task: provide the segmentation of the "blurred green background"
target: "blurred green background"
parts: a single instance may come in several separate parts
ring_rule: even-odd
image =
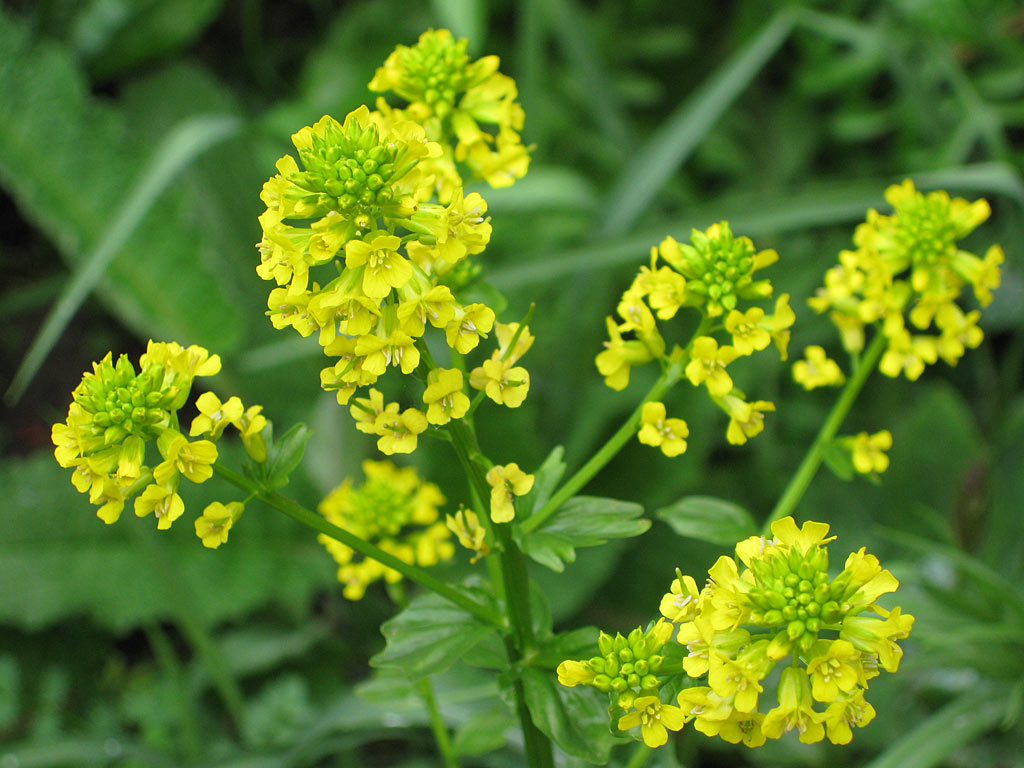
[[[222,550],[203,550],[185,520],[166,535],[131,515],[107,529],[52,459],[49,425],[62,419],[80,373],[109,350],[137,355],[149,337],[205,345],[225,358],[215,390],[261,404],[280,431],[301,420],[317,430],[289,493],[309,507],[375,452],[331,396],[318,390],[319,346],[272,328],[263,315],[268,287],[255,274],[260,187],[297,128],[373,100],[364,86],[395,43],[411,44],[425,28],[448,26],[478,54],[495,53],[518,83],[527,118],[524,139],[536,145],[529,175],[510,190],[485,190],[495,231],[484,258],[490,281],[509,301],[504,321],[519,319],[534,302],[531,397],[516,412],[483,406],[478,420],[488,454],[533,469],[560,443],[573,470],[621,423],[654,375],[640,371],[626,393],[607,390],[593,366],[617,299],[652,245],[722,219],[782,257],[770,277],[799,313],[791,351],[817,342],[837,353],[834,331],[804,303],[886,185],[910,176],[921,186],[991,201],[994,216],[966,244],[977,252],[1001,242],[1008,256],[1002,286],[982,319],[987,340],[955,369],[935,365],[917,383],[875,378],[846,422],[846,432],[889,428],[895,436],[891,467],[880,486],[819,474],[798,514],[832,522],[843,550],[867,546],[904,581],[899,603],[919,618],[900,672],[871,685],[878,718],[846,748],[783,741],[752,752],[706,739],[690,729],[651,766],[1023,766],[1024,558],[1020,501],[1024,494],[1024,283],[1021,268],[1024,138],[1024,9],[1011,0],[858,0],[785,4],[751,0],[705,3],[468,0],[262,3],[258,0],[16,0],[0,6],[0,388],[8,392],[0,435],[0,766],[436,766],[425,715],[408,689],[371,682],[367,658],[383,646],[378,624],[394,612],[381,590],[349,604],[333,581],[333,563],[305,529],[255,504]],[[718,494],[764,518],[831,405],[832,392],[805,393],[792,383],[786,364],[757,359],[738,378],[746,392],[779,404],[764,433],[742,449],[725,444],[723,416],[687,386],[671,394],[667,406],[691,424],[690,449],[681,459],[631,444],[586,490],[641,502],[650,514],[686,494]],[[622,632],[652,618],[677,566],[698,577],[725,549],[681,539],[658,521],[646,536],[583,552],[565,575],[537,569],[560,629],[592,624]],[[442,708],[467,766],[518,766],[515,740],[506,745],[497,684],[469,667],[438,681]],[[466,495],[446,453],[432,445],[410,459],[456,503]],[[185,502],[193,509],[226,493],[212,481]],[[464,558],[442,570],[457,579],[472,570]]]

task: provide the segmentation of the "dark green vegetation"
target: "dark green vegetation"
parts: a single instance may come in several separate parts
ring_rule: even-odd
[[[1011,0],[890,0],[795,4],[460,0],[260,3],[253,0],[16,0],[0,10],[0,357],[0,387],[24,393],[5,410],[0,440],[0,766],[324,766],[437,765],[426,715],[410,684],[371,678],[367,660],[384,646],[379,626],[394,610],[380,589],[353,605],[339,596],[330,559],[305,528],[255,503],[221,550],[204,551],[188,522],[209,499],[231,497],[215,479],[186,501],[189,513],[167,534],[130,514],[109,529],[97,520],[52,458],[48,428],[63,417],[80,372],[110,349],[137,354],[149,337],[206,345],[226,360],[216,388],[260,404],[281,431],[302,420],[316,431],[287,493],[310,507],[374,449],[318,383],[319,347],[272,328],[264,315],[267,287],[255,274],[260,187],[297,128],[372,100],[364,85],[395,43],[411,44],[429,26],[448,26],[516,78],[527,115],[524,137],[536,145],[530,174],[509,191],[480,190],[489,202],[495,234],[482,262],[516,320],[534,303],[531,397],[516,411],[482,408],[478,420],[487,452],[533,470],[558,443],[573,470],[621,423],[651,380],[639,372],[627,393],[611,393],[593,367],[609,314],[651,245],[721,219],[782,256],[770,277],[798,311],[791,351],[816,342],[840,355],[833,328],[803,303],[887,185],[911,175],[920,186],[991,201],[994,216],[966,244],[978,252],[999,241],[1008,255],[1002,286],[982,319],[987,341],[952,370],[940,363],[914,383],[875,376],[846,423],[846,432],[892,430],[892,464],[879,487],[820,473],[796,515],[831,522],[845,549],[867,546],[903,581],[899,603],[918,618],[900,672],[871,686],[878,718],[845,749],[786,740],[754,751],[731,750],[686,728],[679,742],[684,765],[1009,766],[1024,752],[1024,560],[1020,500],[1024,495],[1024,277],[1021,270],[1024,138],[1024,14]],[[765,432],[740,449],[725,445],[725,420],[705,398],[680,386],[666,404],[690,423],[690,450],[675,460],[633,443],[585,491],[643,504],[654,530],[629,542],[581,550],[562,576],[538,567],[557,626],[627,631],[653,617],[677,567],[699,576],[725,548],[675,536],[654,512],[692,493],[725,497],[764,518],[831,405],[829,392],[806,393],[792,383],[787,367],[763,358],[754,391],[778,404]],[[507,721],[492,678],[461,665],[441,676],[435,687],[465,765],[519,765],[500,731]],[[445,446],[425,442],[414,460],[454,503],[466,497]],[[472,570],[464,556],[441,574],[459,579]],[[543,690],[554,678],[530,669],[530,690]],[[662,750],[650,764],[675,765],[672,750]]]

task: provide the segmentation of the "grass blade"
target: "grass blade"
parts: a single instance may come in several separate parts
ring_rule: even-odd
[[[788,7],[777,12],[755,37],[690,97],[679,106],[626,167],[612,190],[606,208],[607,216],[598,234],[605,237],[627,231],[669,178],[685,160],[719,118],[787,39],[797,19],[797,11]]]
[[[891,746],[877,759],[870,763],[866,768],[930,768],[943,762],[958,748],[969,743],[982,733],[999,725],[1008,704],[1003,695],[987,686],[980,686],[967,692],[931,716],[902,739]]]
[[[101,239],[76,268],[46,318],[19,367],[4,398],[11,406],[18,401],[77,310],[102,278],[112,260],[124,245],[161,194],[180,173],[209,148],[237,133],[241,123],[237,117],[226,115],[197,115],[184,120],[172,129],[157,148]]]
[[[586,16],[575,0],[547,0],[540,5],[546,10],[551,30],[560,42],[568,60],[578,73],[581,82],[585,84],[588,97],[586,105],[595,121],[608,138],[620,145],[628,144],[630,132],[624,116],[624,110],[616,95],[617,91],[609,74],[595,53],[598,49],[589,38]]]
[[[579,248],[525,258],[514,265],[492,271],[488,278],[503,289],[539,283],[578,273],[643,261],[649,249],[670,234],[681,240],[688,239],[691,228],[703,228],[717,221],[728,220],[736,232],[752,236],[862,221],[868,208],[885,208],[884,189],[899,178],[808,185],[796,191],[785,189],[723,197],[687,211],[685,217],[676,216],[637,232]],[[1003,163],[980,163],[910,175],[920,189],[946,189],[954,193],[1002,194],[1023,201],[1024,186],[1015,169]]]

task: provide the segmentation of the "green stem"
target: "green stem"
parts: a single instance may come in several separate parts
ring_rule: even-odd
[[[772,512],[764,524],[761,534],[768,535],[773,522],[792,513],[806,491],[823,459],[825,446],[831,442],[871,373],[873,372],[886,346],[888,339],[880,332],[876,332],[874,339],[858,362],[851,377],[840,394],[824,423]]]
[[[417,683],[417,689],[427,708],[431,727],[438,750],[441,756],[445,768],[460,768],[454,752],[448,731],[440,713],[432,688],[429,677],[425,677]]]
[[[182,749],[189,762],[197,761],[201,753],[197,724],[199,720],[195,704],[195,698],[185,683],[181,664],[170,640],[158,623],[151,622],[144,625],[143,629],[158,665],[165,679],[169,681],[173,688],[173,695],[167,703],[172,708],[177,708],[179,732],[182,744]]]
[[[453,750],[447,728],[440,713],[429,677],[423,677],[417,684],[417,691],[426,707],[432,732],[434,737],[436,746],[444,764],[445,768],[460,768]],[[408,604],[407,596],[402,582],[387,583],[386,589],[389,596],[399,609],[404,609]]]
[[[522,523],[521,528],[524,534],[528,534],[537,529],[561,508],[563,504],[585,486],[604,466],[608,464],[629,440],[635,435],[642,416],[643,406],[648,402],[659,399],[682,378],[687,358],[683,357],[669,366],[661,375],[626,421],[588,461],[536,512]]]
[[[489,562],[496,556],[500,565],[500,579],[494,579],[495,587],[503,589],[501,593],[512,629],[512,635],[506,635],[504,640],[510,663],[514,669],[533,649],[534,642],[532,616],[529,601],[529,584],[525,557],[512,538],[509,524],[498,524],[490,522],[488,510],[482,509],[477,512],[497,544]],[[480,502],[488,498],[490,491],[481,462],[474,458],[481,455],[471,426],[461,418],[448,423],[453,446],[466,474],[473,492]],[[515,675],[513,686],[517,712],[523,733],[527,764],[531,768],[554,768],[551,741],[535,725],[525,701],[525,693],[521,678]]]
[[[642,768],[647,762],[654,750],[642,743],[639,743],[626,765],[626,768]]]
[[[266,504],[291,517],[301,523],[342,543],[365,556],[375,560],[436,593],[480,619],[503,630],[508,627],[505,619],[489,607],[482,605],[435,577],[425,570],[407,563],[347,531],[329,522],[319,515],[291,500],[275,492],[266,490],[253,481],[219,463],[215,463],[213,467],[215,474],[243,490],[254,495]]]
[[[156,540],[137,526],[132,526],[159,571],[166,575],[163,584],[176,622],[184,637],[208,671],[211,682],[230,716],[232,725],[236,729],[240,727],[244,709],[244,695],[216,640],[209,631],[209,622],[204,616],[189,587],[180,576],[180,570],[160,540]]]

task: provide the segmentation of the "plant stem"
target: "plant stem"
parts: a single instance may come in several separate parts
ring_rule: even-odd
[[[509,524],[492,524],[487,509],[479,509],[478,514],[493,536],[497,545],[489,559],[497,558],[500,565],[500,579],[494,579],[495,587],[502,588],[502,597],[513,633],[504,637],[510,664],[515,668],[532,649],[534,642],[533,625],[529,600],[529,582],[524,555],[512,539]],[[447,424],[452,440],[452,444],[467,476],[472,491],[481,503],[490,496],[490,488],[480,462],[473,457],[481,455],[471,426],[463,419],[455,419]],[[515,675],[513,686],[517,712],[523,732],[527,763],[530,768],[554,768],[551,741],[535,725],[525,701],[525,693],[521,678]]]
[[[851,377],[840,394],[824,423],[772,512],[764,524],[761,534],[768,535],[773,522],[792,513],[806,491],[823,459],[825,447],[834,437],[868,378],[875,368],[886,346],[887,338],[880,332],[876,332],[875,337],[855,367]]]
[[[661,375],[626,421],[606,442],[541,508],[522,523],[521,528],[524,534],[528,534],[541,526],[568,500],[587,484],[622,448],[635,434],[641,418],[644,404],[659,398],[680,380],[688,358],[684,357],[670,365]]]
[[[430,724],[437,749],[446,768],[460,768],[454,753],[448,731],[441,714],[428,676],[421,679],[417,684],[417,691],[427,710]],[[385,584],[387,593],[397,608],[402,610],[409,604],[403,583],[399,582]]]
[[[445,768],[460,768],[454,752],[447,728],[440,713],[432,688],[429,677],[425,677],[417,683],[417,689],[427,708],[431,727],[438,750],[441,756]]]
[[[434,592],[478,618],[503,630],[508,626],[504,618],[490,608],[480,604],[417,566],[410,565],[349,532],[332,524],[319,515],[291,500],[273,491],[265,490],[253,481],[219,463],[212,465],[215,474],[256,497],[268,505],[305,525],[342,543],[356,551],[397,571],[409,579]]]
[[[642,743],[639,743],[626,765],[626,768],[642,768],[647,762],[654,750]]]

